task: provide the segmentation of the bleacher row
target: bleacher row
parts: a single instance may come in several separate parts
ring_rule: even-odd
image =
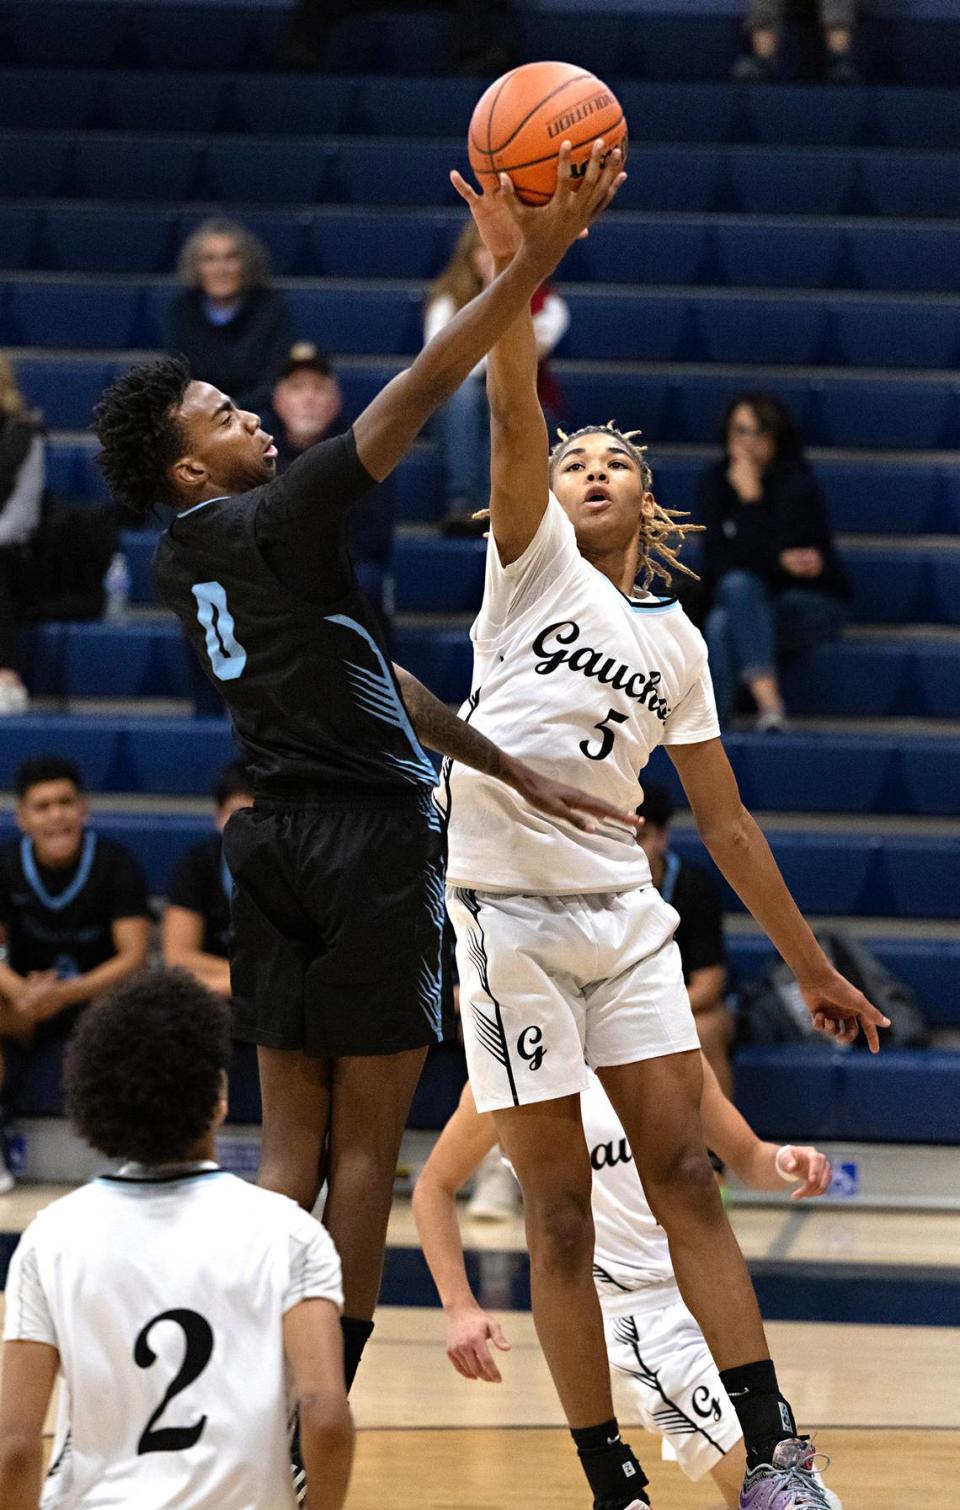
[[[739,15],[712,15],[705,9],[670,13],[665,3],[662,14],[643,14],[642,21],[627,8],[607,14],[592,12],[587,26],[576,11],[525,6],[516,8],[517,36],[525,58],[572,57],[601,76],[692,81],[725,80],[743,42]],[[183,69],[194,72],[261,71],[279,55],[289,22],[282,6],[239,3],[235,6],[165,3],[138,7],[132,0],[84,5],[83,60],[91,68]],[[327,71],[408,74],[415,58],[418,73],[451,73],[457,62],[453,16],[438,9],[351,15],[335,29],[323,59]],[[868,56],[870,76],[904,84],[952,86],[955,78],[951,62],[960,46],[960,25],[948,18],[876,20],[869,12],[862,18],[861,49]],[[76,9],[68,5],[23,5],[20,0],[4,0],[0,8],[0,57],[23,67],[72,68],[77,58]],[[785,59],[792,71],[817,66],[801,40],[799,59]]]
[[[563,281],[777,289],[960,292],[960,226],[954,223],[872,221],[847,217],[796,218],[783,214],[763,217],[617,212],[598,234],[572,247],[563,262]],[[284,276],[427,279],[442,269],[464,220],[457,209],[413,206],[399,213],[387,207],[278,206],[269,210],[244,204],[243,221],[269,247],[275,271]],[[203,218],[224,208],[210,203],[175,208],[65,202],[4,203],[0,176],[0,268],[101,274],[152,275],[172,272],[179,247]]]
[[[463,139],[440,140],[319,136],[297,140],[259,140],[253,155],[245,138],[76,134],[75,133],[0,131],[0,177],[6,198],[93,197],[116,201],[218,200],[255,205],[307,202],[378,205],[441,203],[450,193],[448,174],[466,157]],[[732,146],[725,147],[634,144],[629,152],[627,181],[619,197],[624,210],[895,217],[956,218],[960,213],[960,161],[955,154],[877,149]]]
[[[594,285],[567,291],[572,323],[557,349],[557,358],[588,361],[599,349],[609,361],[759,363],[794,366],[960,368],[960,301],[938,296],[899,298],[856,293],[823,295],[692,290],[639,292],[626,287],[616,292]],[[165,345],[169,307],[180,290],[176,283],[55,277],[8,279],[0,285],[0,344],[10,347],[144,348]],[[287,284],[284,289],[298,329],[322,334],[326,346],[346,355],[414,355],[422,344],[423,292],[421,284],[378,287],[340,281],[327,286]]]
[[[746,387],[774,387],[789,405],[810,443],[817,446],[930,451],[951,449],[960,443],[960,382],[947,373],[892,374],[870,370],[865,377],[849,370],[778,368],[738,365],[572,363],[559,361],[555,369],[563,387],[566,421],[575,427],[613,416],[623,423],[639,423],[647,436],[662,443],[707,443],[715,437],[723,408],[733,392]],[[11,348],[28,398],[65,429],[86,428],[91,410],[106,385],[127,368],[134,353],[79,354]],[[406,365],[401,358],[342,358],[337,364],[347,412],[360,413],[392,375]],[[322,339],[323,331],[310,331],[305,335]]]
[[[579,18],[523,12],[529,56],[575,56],[617,84],[631,121],[630,181],[616,211],[567,257],[558,278],[574,318],[556,364],[571,425],[609,418],[644,427],[662,502],[689,508],[726,400],[739,387],[774,387],[791,405],[810,445],[854,587],[851,630],[790,669],[784,682],[798,727],[779,739],[734,732],[728,746],[748,806],[768,815],[772,845],[803,908],[841,928],[847,919],[916,991],[935,1028],[960,1028],[956,910],[960,858],[960,786],[960,549],[960,382],[960,132],[960,103],[953,89],[739,88],[720,83],[739,44],[735,18]],[[24,388],[52,425],[50,480],[59,495],[100,505],[104,496],[85,429],[100,389],[140,351],[158,346],[181,241],[207,213],[235,211],[268,245],[303,334],[332,352],[353,414],[418,347],[424,282],[439,273],[463,220],[446,175],[465,160],[463,135],[478,81],[420,76],[451,61],[450,19],[430,12],[394,15],[333,40],[328,79],[264,76],[283,24],[277,10],[83,5],[83,48],[63,8],[0,6],[0,344],[12,348]],[[204,828],[197,801],[232,748],[224,722],[158,714],[160,700],[189,698],[191,680],[180,633],[154,606],[147,568],[151,537],[135,531],[123,537],[133,576],[134,615],[126,622],[42,625],[28,632],[26,671],[33,692],[72,709],[0,721],[0,787],[27,750],[56,747],[79,760],[101,805],[103,829],[134,843],[160,893],[177,852]],[[960,1138],[959,1062],[945,1054],[888,1057],[882,1065],[827,1050],[812,1060],[749,1054],[738,1069],[744,1103],[769,1135]],[[437,535],[446,505],[437,458],[428,437],[399,469],[388,490],[399,528],[394,552],[395,656],[450,702],[470,687],[467,622],[480,594],[483,545]],[[957,27],[904,27],[900,79],[954,85],[943,56]],[[743,977],[755,975],[769,951],[756,935],[733,931],[730,957]],[[92,700],[135,700],[107,715],[85,711]],[[677,791],[673,768],[658,754],[654,771]],[[678,848],[697,852],[688,824],[680,823]]]

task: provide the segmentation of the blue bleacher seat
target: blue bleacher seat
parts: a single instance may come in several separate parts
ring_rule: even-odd
[[[84,429],[89,425],[93,408],[116,369],[109,364],[87,360],[73,362],[32,358],[28,361],[21,359],[17,364],[19,381],[30,403],[41,411],[50,426],[67,429]]]
[[[55,497],[67,498],[74,502],[86,501],[95,506],[106,502],[108,495],[104,479],[94,460],[95,451],[91,445],[56,438],[48,445],[46,462],[47,484]]]
[[[873,91],[863,88],[829,91],[816,86],[772,84],[739,91],[748,135],[759,144],[834,147],[842,144],[857,146],[869,141]]]
[[[196,74],[159,73],[147,75],[134,73],[119,72],[103,78],[97,112],[97,129],[108,128],[126,132],[154,132],[161,127],[164,132],[183,131],[206,133],[221,128],[226,111],[229,81],[217,77],[198,79]],[[157,100],[162,100],[162,119],[158,119]],[[227,68],[225,61],[213,66]]]
[[[109,67],[116,59],[123,32],[124,13],[112,6],[34,5],[4,4],[0,21],[8,36],[10,51],[4,61],[40,68],[72,69],[80,57],[87,68]]]
[[[142,138],[114,136],[81,138],[77,143],[70,164],[70,192],[79,197],[165,201],[195,198],[206,193],[207,182],[202,176],[203,150],[194,140]]]
[[[933,303],[908,302],[897,304],[870,299],[859,302],[831,302],[830,313],[839,360],[846,366],[949,368],[960,364],[960,307],[940,299]]]
[[[245,8],[233,8],[210,17],[211,24],[203,24],[203,15],[191,6],[168,3],[161,6],[142,6],[132,10],[130,32],[126,40],[128,55],[136,64],[154,69],[180,69],[200,71],[231,71],[245,66],[251,40],[253,12]]]
[[[95,74],[54,70],[14,69],[2,68],[0,72],[0,128],[32,128],[78,130],[85,124],[97,94],[97,78]]]
[[[32,265],[38,218],[35,212],[21,207],[2,205],[0,209],[0,269],[26,269]]]
[[[174,796],[207,794],[223,765],[236,755],[228,725],[225,719],[144,718],[68,715],[34,715],[0,724],[0,789],[11,790],[16,765],[29,754],[54,749],[79,765],[90,791],[145,793]],[[189,739],[190,760],[184,760],[184,740]]]
[[[37,265],[57,271],[89,273],[155,274],[170,271],[178,243],[177,233],[178,219],[175,213],[161,209],[109,211],[97,208],[67,208],[60,206],[48,210],[42,219],[41,242],[43,261]]]
[[[478,607],[482,593],[486,545],[483,540],[447,540],[432,536],[399,537],[395,540],[392,564],[396,611],[416,613],[430,611],[452,613],[473,611]]]
[[[11,283],[0,296],[0,341],[9,346],[35,345],[39,346],[118,349],[142,344],[139,316],[142,300],[139,288],[132,284],[103,286],[52,281]]]
[[[68,141],[61,137],[4,133],[0,137],[0,199],[31,199],[49,197],[64,191],[65,174],[69,153]]]

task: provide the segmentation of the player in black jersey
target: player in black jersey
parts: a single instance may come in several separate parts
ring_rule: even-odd
[[[264,1117],[261,1182],[313,1207],[325,1164],[329,1183],[324,1218],[344,1259],[346,1370],[351,1380],[372,1325],[399,1141],[427,1046],[440,1035],[440,967],[445,839],[431,797],[435,774],[419,742],[498,774],[555,814],[574,818],[580,795],[561,790],[511,761],[404,675],[402,696],[375,618],[357,589],[342,538],[347,507],[392,471],[428,421],[489,349],[620,185],[616,163],[603,168],[596,154],[578,194],[567,174],[550,204],[524,222],[522,247],[509,269],[463,311],[379,394],[346,433],[316,445],[275,478],[275,448],[258,421],[173,359],[136,368],[107,391],[95,415],[103,468],[115,494],[138,513],[163,500],[178,511],[157,549],[156,574],[162,601],[177,613],[210,679],[221,687],[254,784],[255,806],[234,815],[224,833],[225,854],[233,877],[231,969],[237,1036],[258,1044]]]
[[[150,918],[143,871],[133,853],[87,826],[88,811],[79,773],[71,762],[57,756],[41,756],[25,761],[16,772],[17,820],[22,835],[0,847],[0,1068],[0,1085],[7,1067],[10,1073],[9,1099],[16,1100],[17,1080],[39,1051],[55,1061],[85,1006],[144,965],[149,945]],[[9,1188],[9,1178],[0,1159],[0,1187]]]

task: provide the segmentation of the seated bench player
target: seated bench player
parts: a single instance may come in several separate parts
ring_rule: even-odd
[[[302,1454],[311,1476],[308,1510],[340,1510],[347,1490],[353,1450],[353,1427],[346,1397],[339,1313],[343,1298],[339,1257],[325,1229],[287,1197],[255,1187],[217,1168],[214,1138],[226,1113],[229,1013],[227,1005],[183,970],[142,972],[84,1015],[67,1054],[68,1105],[77,1131],[103,1155],[123,1161],[115,1172],[91,1182],[42,1210],[22,1237],[7,1279],[0,1423],[0,1503],[4,1510],[161,1510],[294,1510],[287,1435],[288,1412],[298,1406]],[[63,1380],[51,1463],[43,1486],[41,1433],[58,1371]]]
[[[15,775],[16,814],[21,836],[0,847],[0,926],[4,948],[0,968],[0,1073],[8,1071],[10,1100],[15,1100],[17,1081],[35,1051],[66,1042],[83,1007],[145,964],[149,945],[150,921],[144,872],[128,848],[101,835],[88,822],[89,815],[80,774],[71,762],[56,756],[39,756],[25,761]],[[5,1163],[0,1170],[0,1189],[11,1187]]]
[[[229,949],[231,877],[223,854],[222,833],[233,812],[253,806],[252,783],[242,762],[233,762],[220,773],[213,792],[217,831],[189,848],[179,861],[172,876],[162,928],[163,961],[169,966],[186,968],[203,984],[223,997],[230,997]]]

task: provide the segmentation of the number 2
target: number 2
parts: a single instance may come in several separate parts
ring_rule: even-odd
[[[197,618],[205,633],[206,650],[215,675],[222,681],[236,680],[242,673],[248,660],[246,651],[236,638],[234,619],[227,605],[226,590],[217,580],[195,584],[191,590],[197,602]]]
[[[214,1346],[213,1332],[205,1318],[197,1312],[187,1309],[174,1309],[155,1316],[140,1331],[134,1346],[134,1360],[140,1368],[149,1369],[158,1359],[149,1342],[149,1336],[154,1327],[161,1322],[171,1322],[183,1330],[185,1341],[184,1356],[179,1371],[169,1385],[159,1405],[150,1417],[138,1441],[138,1455],[154,1452],[183,1451],[196,1445],[206,1425],[206,1414],[190,1427],[167,1427],[155,1430],[156,1424],[172,1400],[200,1376],[209,1362]]]
[[[593,726],[602,734],[601,744],[598,750],[591,750],[589,740],[581,741],[579,747],[582,753],[589,759],[596,761],[604,760],[609,756],[614,744],[615,730],[608,726],[612,724],[622,724],[628,722],[628,715],[611,709],[603,720]]]

